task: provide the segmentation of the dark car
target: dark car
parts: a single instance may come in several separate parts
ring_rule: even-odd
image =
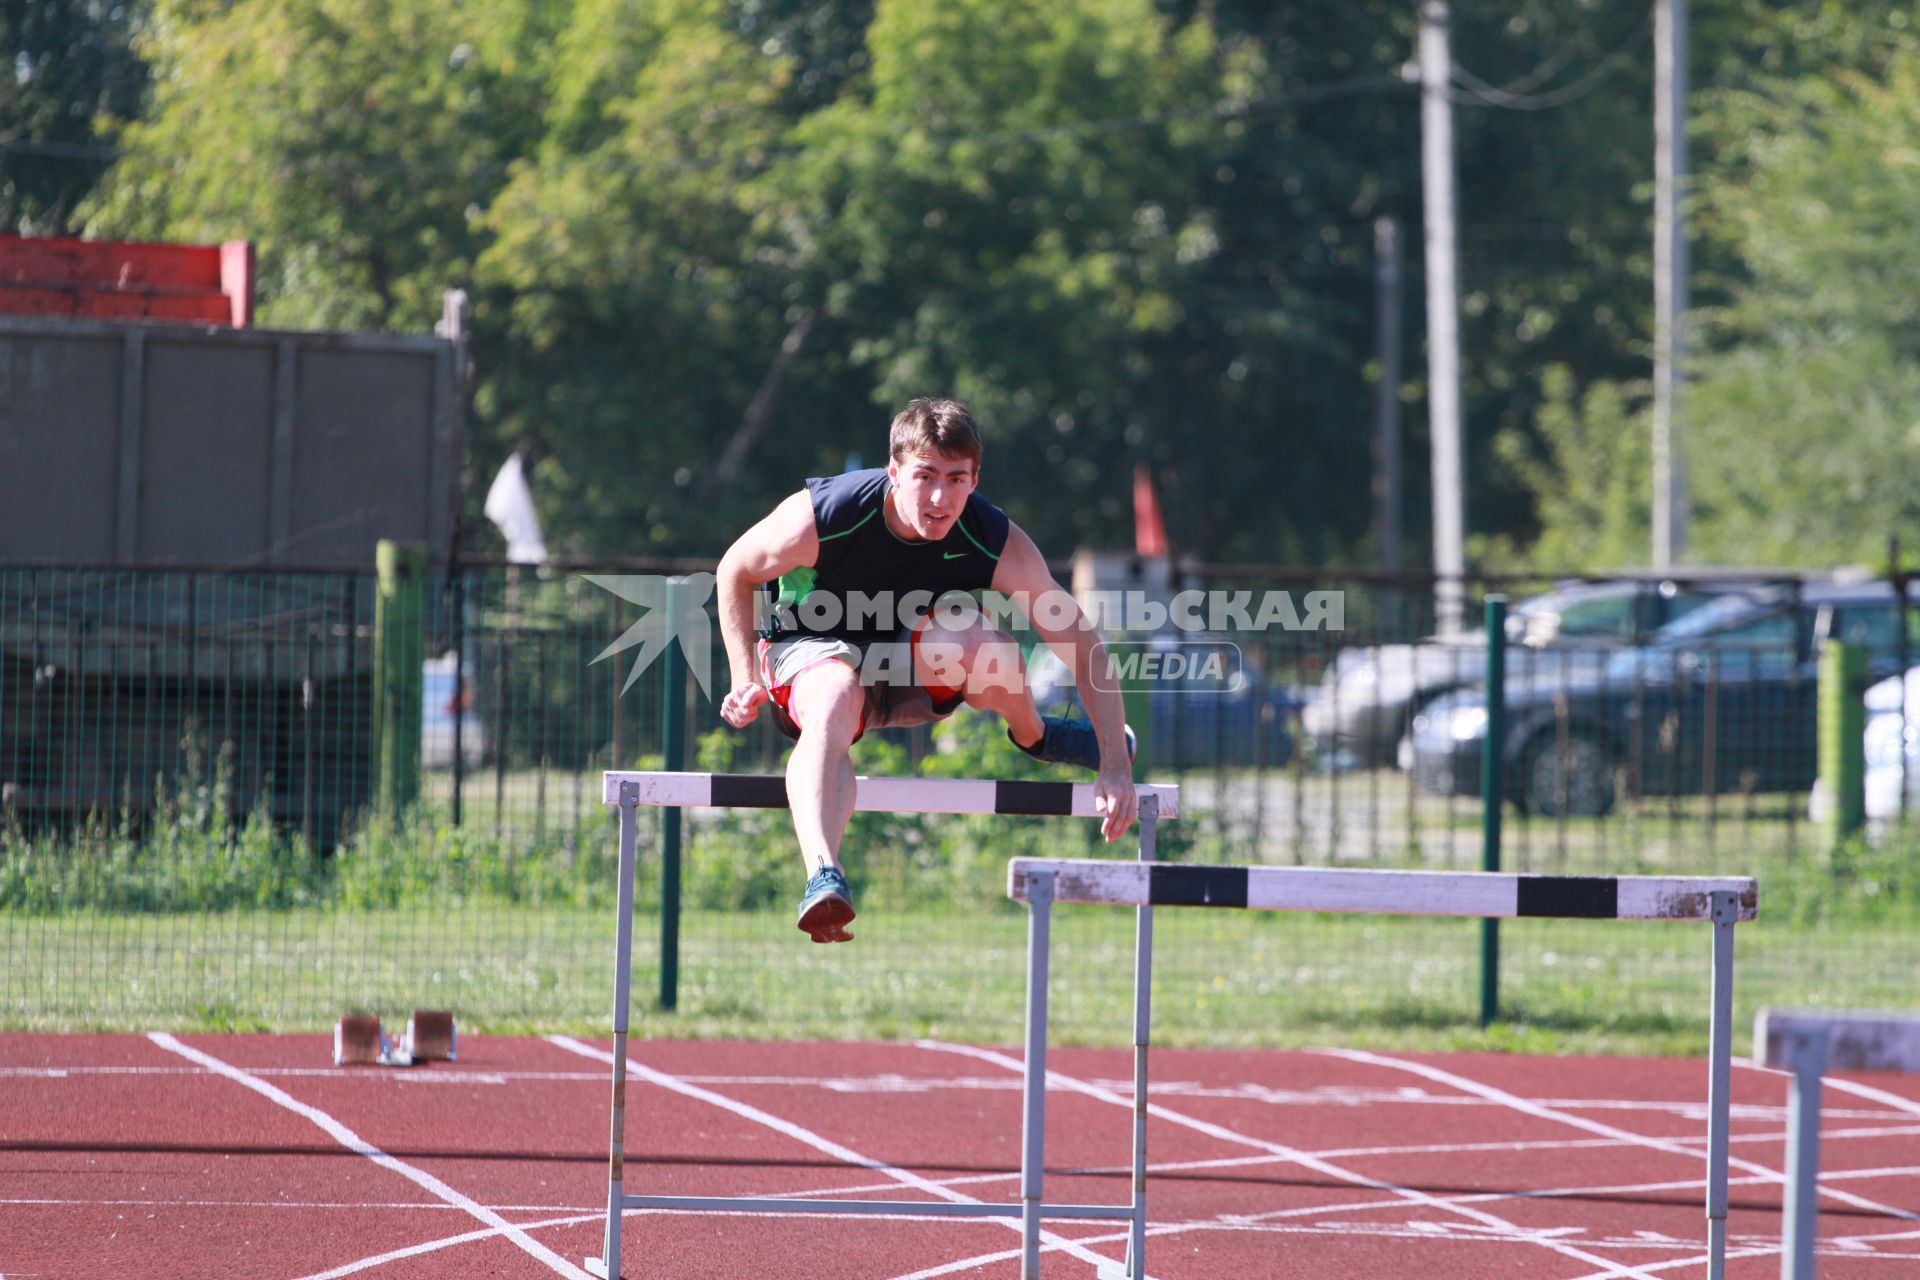
[[[1223,766],[1281,767],[1291,760],[1295,749],[1292,726],[1300,705],[1289,689],[1265,684],[1259,671],[1236,642],[1222,635],[1195,635],[1174,640],[1163,638],[1109,646],[1124,651],[1116,660],[1126,662],[1125,649],[1150,650],[1164,657],[1183,651],[1226,656],[1222,671],[1210,673],[1196,663],[1177,668],[1164,663],[1150,679],[1136,675],[1131,682],[1144,698],[1149,723],[1140,751],[1151,768],[1184,769]],[[1069,672],[1059,657],[1043,647],[1032,658],[1028,681],[1039,708],[1049,714],[1079,714]]]
[[[1621,788],[1640,795],[1797,791],[1810,786],[1816,772],[1817,661],[1823,643],[1833,638],[1865,645],[1871,679],[1897,671],[1901,620],[1892,590],[1885,582],[1770,589],[1716,600],[1668,626],[1644,646],[1615,652],[1598,671],[1540,672],[1507,683],[1502,754],[1506,795],[1524,810],[1551,815],[1598,815],[1611,809]],[[1413,719],[1413,772],[1421,789],[1438,794],[1478,794],[1488,713],[1482,689],[1457,690],[1433,701]],[[1920,634],[1909,645],[1920,652]]]
[[[1353,646],[1339,651],[1302,715],[1302,726],[1325,760],[1365,766],[1394,762],[1415,711],[1447,691],[1479,683],[1485,675],[1485,632],[1475,630],[1433,636],[1416,643]],[[1615,650],[1648,638],[1665,626],[1725,594],[1761,587],[1763,581],[1751,575],[1727,574],[1697,579],[1630,579],[1566,584],[1517,604],[1508,616],[1508,679],[1521,679],[1542,668],[1557,678],[1582,670],[1599,671]]]

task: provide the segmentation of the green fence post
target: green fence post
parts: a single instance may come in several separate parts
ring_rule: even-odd
[[[1506,668],[1506,597],[1492,594],[1485,599],[1486,658],[1485,681],[1486,724],[1482,759],[1483,871],[1498,872],[1501,868],[1501,831],[1504,773],[1503,750],[1505,735],[1504,679]],[[1481,921],[1480,1025],[1485,1028],[1497,1019],[1499,982],[1499,920],[1485,917]]]
[[[373,734],[376,806],[382,814],[397,818],[418,801],[423,689],[423,633],[426,549],[381,539],[376,548],[377,591],[375,605]]]
[[[663,769],[680,772],[686,768],[685,719],[688,679],[687,659],[678,637],[678,624],[685,596],[684,578],[674,577],[667,580],[664,604],[668,625],[668,640],[663,657]],[[681,883],[681,809],[669,806],[662,810],[660,1008],[670,1011],[677,1007],[678,963]]]
[[[1830,798],[1827,819],[1829,842],[1834,845],[1860,830],[1864,823],[1864,695],[1867,667],[1867,649],[1863,646],[1830,639],[1820,655],[1818,694],[1818,731],[1819,775],[1825,780]]]

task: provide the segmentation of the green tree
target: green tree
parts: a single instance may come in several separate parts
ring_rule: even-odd
[[[1822,531],[1838,495],[1860,496],[1860,480],[1838,476],[1858,458],[1832,449],[1832,407],[1817,407],[1804,393],[1839,394],[1844,383],[1901,387],[1905,375],[1881,368],[1881,355],[1865,346],[1833,359],[1799,363],[1809,335],[1770,310],[1799,311],[1799,284],[1764,261],[1769,252],[1743,229],[1767,226],[1816,257],[1829,231],[1788,213],[1780,172],[1753,184],[1759,171],[1776,168],[1779,138],[1799,138],[1787,149],[1815,152],[1839,82],[1877,81],[1906,43],[1909,5],[1745,1],[1697,10],[1692,30],[1694,203],[1694,340],[1701,382],[1686,393],[1681,423],[1693,479],[1693,559],[1827,565],[1837,556],[1859,556]],[[1571,153],[1563,193],[1578,199],[1615,199],[1610,221],[1621,264],[1610,287],[1562,288],[1577,323],[1555,325],[1587,344],[1574,359],[1552,340],[1536,347],[1547,376],[1523,423],[1503,426],[1492,462],[1529,501],[1538,535],[1532,558],[1543,568],[1644,562],[1645,535],[1633,546],[1630,522],[1645,519],[1651,484],[1644,405],[1650,334],[1647,182],[1640,178],[1625,206]],[[1647,170],[1649,121],[1628,113],[1616,121],[1619,138],[1598,140],[1607,148],[1626,144],[1635,158],[1615,166],[1622,181]],[[1807,196],[1829,181],[1851,182],[1837,163],[1818,178],[1803,172]],[[1596,509],[1580,495],[1609,491],[1624,505],[1613,515]],[[1503,357],[1504,378],[1529,380],[1525,362]],[[1524,524],[1500,544],[1510,553],[1526,545]],[[1583,307],[1607,318],[1597,329],[1576,319]],[[1885,529],[1849,541],[1883,546]],[[1804,456],[1804,464],[1783,471],[1775,460]],[[1624,78],[1648,96],[1643,74]],[[1513,208],[1528,208],[1524,193],[1513,190]],[[1827,276],[1822,284],[1837,289],[1848,276]],[[1585,546],[1594,553],[1562,559]]]
[[[1058,555],[1085,538],[1111,541],[1130,463],[1149,433],[1147,391],[1162,372],[1152,359],[1156,342],[1179,323],[1181,280],[1218,247],[1218,236],[1192,200],[1190,174],[1215,95],[1212,32],[1204,23],[1169,24],[1144,0],[1084,0],[1039,8],[1012,0],[969,0],[937,6],[882,2],[867,36],[872,71],[856,92],[805,119],[794,131],[795,152],[751,191],[764,227],[779,234],[807,288],[845,326],[852,362],[869,376],[882,410],[934,389],[957,394],[974,406],[988,433],[988,489]]]
[[[1139,421],[1129,402],[1149,375],[1137,338],[1168,327],[1174,307],[1165,280],[1204,238],[1189,226],[1175,112],[1208,102],[1205,27],[1172,31],[1145,0],[1082,0],[1040,8],[1007,0],[878,4],[858,57],[843,42],[759,37],[734,6],[714,0],[640,4],[598,0],[580,5],[556,52],[545,143],[497,203],[483,280],[510,303],[513,354],[499,381],[502,410],[546,447],[537,480],[559,495],[585,543],[628,551],[711,551],[809,474],[839,470],[852,453],[879,463],[889,411],[908,396],[946,391],[971,399],[990,432],[989,488],[1058,549],[1098,484],[1109,486]],[[1036,465],[1071,450],[1051,473]]]
[[[1701,315],[1704,348],[1688,398],[1691,473],[1709,513],[1698,538],[1701,553],[1809,566],[1878,559],[1890,533],[1912,530],[1920,508],[1920,250],[1911,231],[1920,200],[1920,46],[1908,40],[1874,74],[1847,68],[1718,96],[1705,123],[1726,159],[1703,184],[1703,223],[1742,274],[1728,288],[1726,304]]]
[[[1498,558],[1504,561],[1530,561],[1536,568],[1559,571],[1637,566],[1645,561],[1651,502],[1651,455],[1647,384],[1599,380],[1580,392],[1569,368],[1554,364],[1541,377],[1542,400],[1537,419],[1537,444],[1515,430],[1496,441],[1495,456],[1534,495],[1539,536],[1519,555],[1510,544]]]
[[[149,111],[120,130],[122,157],[88,208],[89,233],[209,242],[245,237],[260,245],[262,316],[271,324],[422,331],[439,315],[441,291],[466,279],[482,241],[480,218],[514,158],[528,145],[544,6],[539,0],[472,6],[445,0],[158,0],[140,46],[157,73]]]
[[[0,228],[16,233],[42,235],[69,232],[76,209],[108,167],[113,151],[97,133],[102,118],[131,116],[140,109],[147,85],[147,69],[132,47],[145,7],[129,0],[5,0],[0,5],[0,191]]]
[[[740,190],[770,165],[794,113],[796,61],[774,39],[750,43],[730,5],[714,0],[581,0],[556,42],[540,144],[501,193],[487,220],[495,239],[479,273],[504,339],[486,375],[502,438],[532,439],[540,450],[535,487],[569,519],[563,538],[577,549],[644,554],[712,549],[717,521],[738,493],[694,497],[693,484],[714,460],[806,308],[782,263],[764,253]]]

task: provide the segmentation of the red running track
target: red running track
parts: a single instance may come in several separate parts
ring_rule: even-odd
[[[461,1061],[410,1068],[332,1068],[326,1037],[0,1035],[0,1277],[246,1278],[581,1276],[580,1259],[599,1252],[606,1187],[608,1043],[461,1036]],[[1314,1052],[1153,1051],[1148,1273],[1162,1280],[1419,1276],[1422,1280],[1684,1278],[1705,1276],[1703,1200],[1706,1071],[1702,1061]],[[1017,1201],[1020,1065],[1015,1053],[956,1044],[645,1043],[631,1047],[627,1192]],[[883,1280],[1017,1276],[1017,1222],[648,1212],[626,1215],[626,1276]],[[1830,1077],[1824,1119],[1819,1271],[1824,1280],[1920,1277],[1920,1077]],[[1055,1048],[1048,1116],[1048,1201],[1123,1202],[1128,1192],[1130,1054]],[[1730,1278],[1777,1277],[1787,1077],[1735,1064]],[[1122,1224],[1052,1223],[1044,1275],[1083,1280],[1124,1253]]]

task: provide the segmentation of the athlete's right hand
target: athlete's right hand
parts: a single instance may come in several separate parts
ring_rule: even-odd
[[[755,681],[735,686],[723,699],[720,710],[721,717],[730,725],[736,728],[744,728],[756,719],[762,706],[768,701],[769,693],[764,686]]]

